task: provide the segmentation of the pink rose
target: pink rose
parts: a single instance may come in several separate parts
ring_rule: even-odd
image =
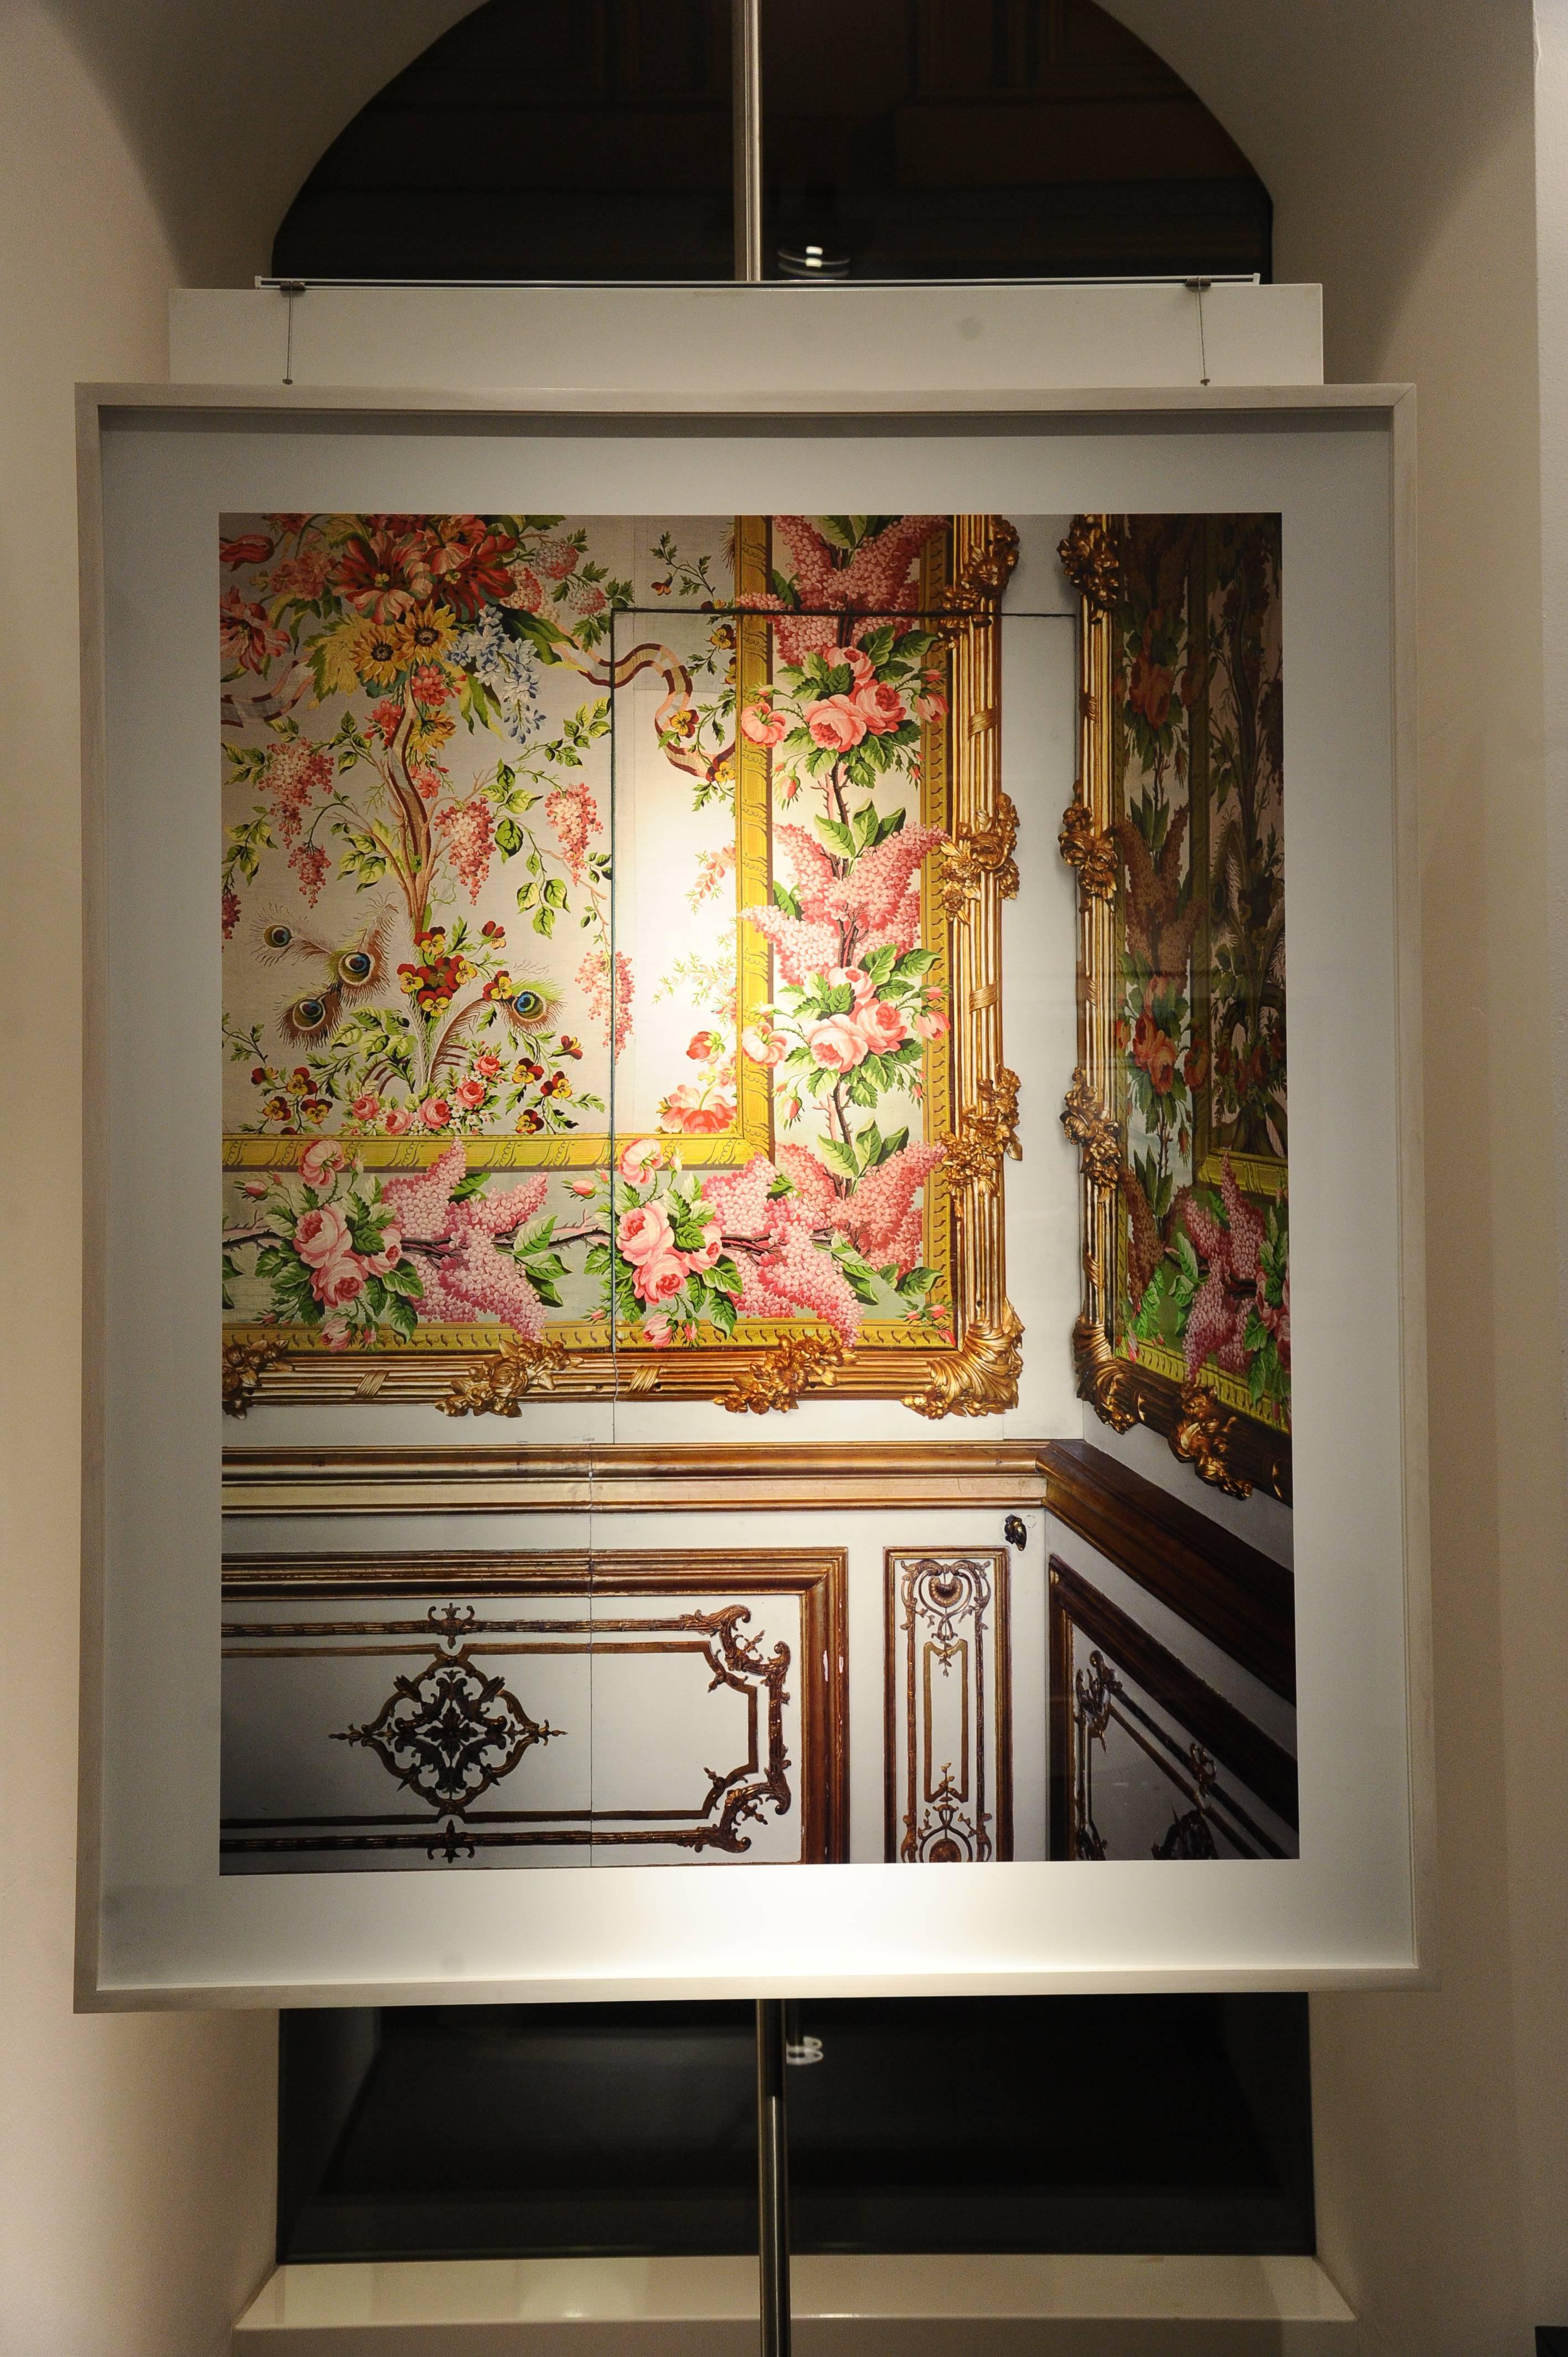
[[[419,1119],[425,1127],[432,1130],[441,1130],[450,1126],[452,1117],[450,1104],[443,1098],[425,1102],[419,1109]]]
[[[620,1156],[618,1167],[622,1178],[631,1184],[644,1184],[650,1174],[663,1164],[664,1149],[657,1138],[646,1137],[632,1142],[626,1146]]]
[[[814,743],[822,748],[836,751],[846,751],[859,744],[867,732],[867,719],[856,702],[846,694],[836,694],[808,706],[803,716],[806,727]]]
[[[933,725],[944,720],[948,710],[947,697],[940,689],[930,688],[914,695],[911,700],[914,713],[920,721]]]
[[[380,1111],[380,1098],[374,1092],[366,1092],[358,1096],[352,1103],[351,1110],[354,1119],[363,1122],[374,1121]]]
[[[740,1043],[743,1051],[752,1061],[775,1067],[788,1052],[789,1044],[787,1036],[780,1031],[749,1028],[742,1035]]]
[[[788,722],[762,701],[744,710],[739,723],[742,733],[752,742],[761,747],[770,747],[778,743],[787,732]]]
[[[660,1103],[660,1125],[667,1131],[688,1135],[710,1135],[721,1133],[731,1126],[736,1115],[733,1093],[718,1089],[710,1097],[689,1082],[677,1085]]]
[[[914,1017],[912,1029],[923,1040],[932,1041],[941,1039],[950,1029],[948,1016],[939,1008],[931,1007]]]
[[[907,709],[902,698],[895,688],[886,683],[872,682],[857,690],[854,699],[854,707],[862,716],[865,730],[876,735],[889,733],[900,726],[907,716]]]
[[[852,674],[851,694],[857,694],[861,689],[874,683],[875,672],[872,662],[861,648],[852,648],[844,651],[843,659],[847,663]]]
[[[908,1028],[902,1013],[897,1006],[886,1002],[874,1000],[857,1010],[854,1019],[872,1052],[886,1052],[902,1044],[909,1036]]]
[[[672,1252],[663,1252],[641,1262],[636,1268],[633,1279],[633,1292],[647,1304],[655,1305],[670,1300],[680,1291],[685,1280],[686,1269],[682,1257]]]
[[[348,1348],[350,1338],[350,1328],[344,1318],[335,1316],[325,1320],[319,1330],[323,1340],[329,1351],[341,1351]]]
[[[268,1181],[253,1178],[243,1182],[242,1190],[245,1195],[253,1200],[260,1200],[265,1197],[268,1192]]]
[[[308,1146],[302,1157],[299,1168],[301,1176],[306,1185],[318,1188],[336,1171],[343,1168],[346,1158],[341,1147],[332,1139],[318,1139]]]
[[[720,1230],[716,1223],[708,1229],[705,1243],[699,1251],[686,1253],[683,1256],[688,1269],[694,1273],[703,1274],[712,1269],[717,1263],[722,1254],[723,1248]]]
[[[686,1052],[688,1060],[698,1061],[708,1060],[723,1045],[717,1035],[708,1030],[703,1030],[693,1036],[690,1041]]]
[[[660,1311],[645,1318],[642,1330],[644,1340],[659,1350],[669,1347],[673,1338],[669,1318]]]
[[[388,1110],[382,1119],[382,1126],[385,1134],[393,1136],[403,1135],[410,1128],[412,1116],[406,1108],[399,1107]]]
[[[366,1259],[364,1265],[371,1274],[384,1275],[402,1260],[401,1232],[395,1225],[390,1224],[382,1232],[381,1249],[377,1254]]]
[[[488,1092],[485,1082],[477,1078],[469,1077],[456,1083],[452,1092],[453,1097],[464,1110],[471,1112],[483,1103]]]
[[[364,1265],[350,1252],[314,1271],[311,1281],[313,1291],[325,1308],[339,1308],[355,1299],[363,1291],[366,1280]]]
[[[829,1071],[845,1072],[853,1069],[864,1060],[868,1050],[868,1044],[865,1034],[849,1016],[835,1016],[808,1028],[806,1033],[807,1043],[816,1062]]]
[[[579,1178],[568,1181],[569,1189],[581,1198],[590,1198],[595,1192],[598,1181],[592,1178]]]
[[[669,1254],[672,1249],[672,1230],[667,1214],[660,1203],[650,1202],[632,1209],[622,1215],[618,1229],[618,1241],[622,1255],[639,1268],[651,1259]]]
[[[295,1251],[307,1265],[317,1270],[337,1260],[349,1250],[349,1231],[341,1214],[334,1206],[325,1205],[304,1211],[297,1224],[293,1240]]]
[[[474,1060],[474,1071],[487,1080],[492,1080],[499,1074],[501,1068],[501,1059],[498,1056],[488,1051],[476,1057]]]

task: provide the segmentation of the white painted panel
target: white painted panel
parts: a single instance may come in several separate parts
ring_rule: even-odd
[[[549,390],[714,394],[884,393],[891,387],[970,391],[1199,386],[1322,383],[1321,290],[1316,285],[1213,286],[1199,299],[1181,285],[1111,283],[1042,285],[516,287],[313,286],[292,302],[275,290],[175,290],[170,296],[170,378],[177,383],[295,386],[514,393]]]

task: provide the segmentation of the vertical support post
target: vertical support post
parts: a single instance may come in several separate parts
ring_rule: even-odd
[[[760,0],[732,0],[732,78],[733,105],[735,278],[740,282],[755,283],[762,281],[762,144],[761,119]]]
[[[785,2083],[786,2055],[784,2001],[758,1999],[756,2010],[757,2117],[759,2279],[761,2357],[790,2357],[790,2306],[788,2158]]]

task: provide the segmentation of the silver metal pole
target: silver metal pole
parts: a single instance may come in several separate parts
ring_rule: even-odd
[[[789,2190],[785,2086],[786,2050],[784,2004],[779,2000],[757,2000],[756,2011],[759,2238],[760,2341],[762,2357],[790,2357],[790,2319]]]
[[[754,283],[762,281],[762,187],[760,0],[733,0],[732,72],[733,101],[735,277],[738,281]]]

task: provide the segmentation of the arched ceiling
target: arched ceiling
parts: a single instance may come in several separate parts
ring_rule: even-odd
[[[265,271],[277,222],[321,151],[368,100],[435,38],[469,12],[478,0],[49,0],[48,5],[115,115],[142,171],[188,285],[235,285]]]
[[[1439,220],[1498,143],[1520,131],[1520,91],[1529,91],[1529,7],[1476,6],[1472,0],[1133,0],[1102,2],[1184,78],[1236,139],[1275,199],[1275,274],[1334,280],[1328,317],[1331,373],[1364,372],[1377,365],[1380,340]],[[242,284],[265,265],[276,223],[317,157],[362,105],[428,43],[470,11],[476,0],[145,0],[115,8],[97,0],[48,0],[123,125],[189,284]]]

